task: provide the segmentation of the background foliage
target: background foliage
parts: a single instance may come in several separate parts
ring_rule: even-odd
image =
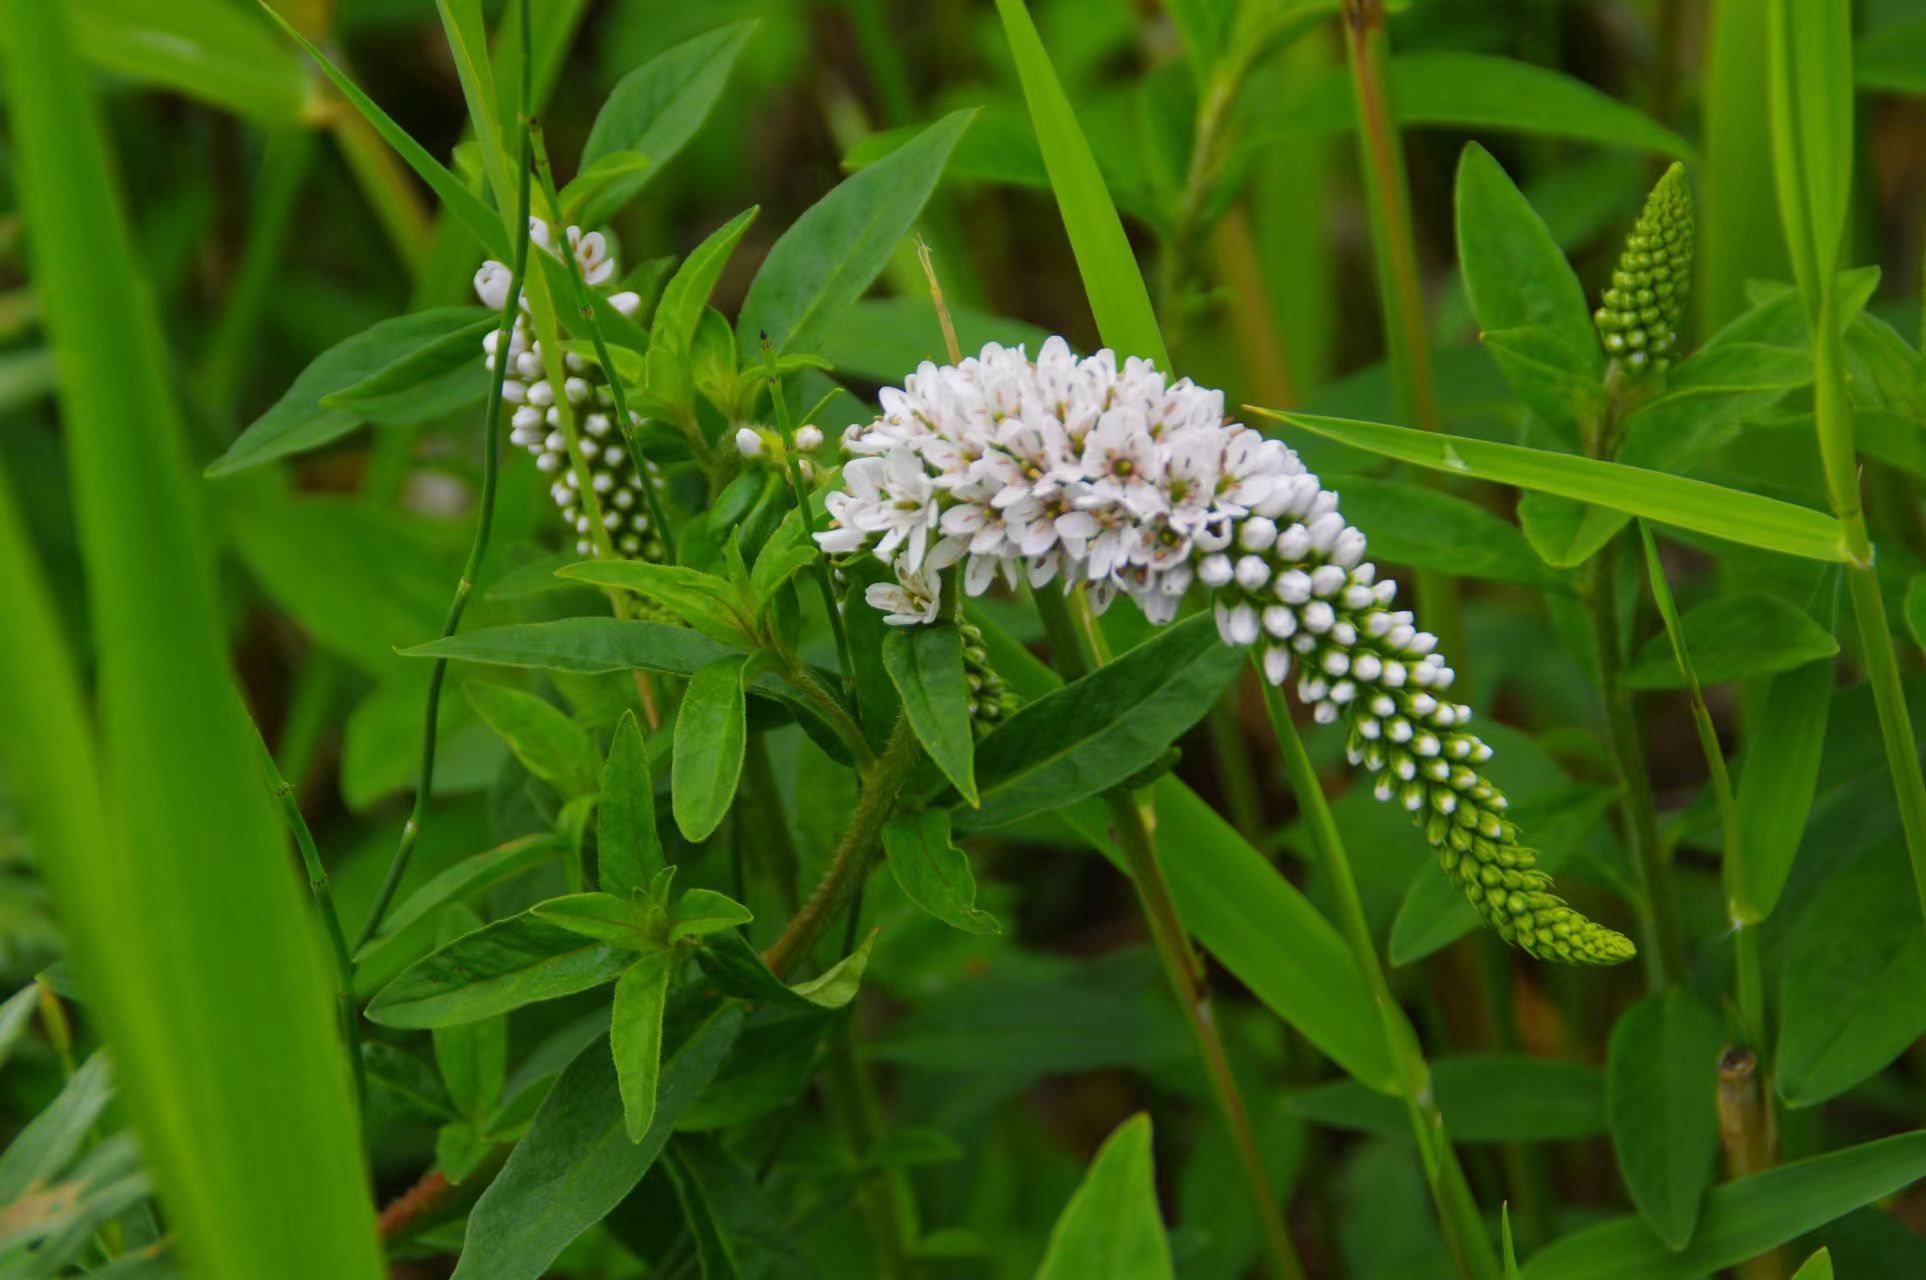
[[[1621,1277],[1922,1276],[1926,807],[1907,711],[1926,709],[1922,223],[1926,7],[1908,0],[1409,1],[1153,0],[536,0],[525,56],[514,2],[11,0],[0,8],[0,600],[0,970],[0,1276],[377,1275],[443,1276],[1247,1276],[1453,1277]],[[964,349],[1048,335],[1165,359],[1301,451],[1444,637],[1518,817],[1572,901],[1636,938],[1640,963],[1585,971],[1532,962],[1482,929],[1402,815],[1347,780],[1340,731],[1272,725],[1257,680],[1199,619],[1156,634],[1125,608],[1105,617],[1097,672],[1019,596],[913,640],[851,606],[849,698],[780,452],[805,420],[834,439],[884,387],[946,348],[917,247],[925,244]],[[486,453],[477,262],[507,261],[520,201],[608,227],[641,324],[596,301],[593,341],[562,263],[531,255],[535,328],[560,323],[653,421],[682,575],[636,563],[583,565],[524,452]],[[1697,196],[1697,246],[1678,350],[1664,374],[1635,375],[1599,346],[1591,319],[1651,188],[1675,161]],[[887,865],[804,936],[787,933],[878,777],[931,803],[871,817]],[[1069,690],[986,738],[952,715],[984,663],[1019,705]],[[524,69],[548,171],[517,191]],[[1153,808],[1164,908],[1132,832],[1128,788]],[[431,786],[419,798],[429,684],[441,683]],[[1246,1104],[1254,1169],[1219,1107],[1229,1091]],[[770,442],[751,464],[732,445],[743,424]],[[1250,1204],[1266,1184],[1289,1243]]]

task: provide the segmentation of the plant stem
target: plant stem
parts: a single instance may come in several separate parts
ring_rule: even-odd
[[[358,1108],[365,1116],[367,1105],[367,1091],[353,991],[353,961],[332,899],[330,881],[292,785],[282,775],[258,726],[250,719],[261,768],[271,793],[280,805],[302,859],[314,907],[328,937],[334,966],[337,1014],[344,1050],[348,1057]]]
[[[1852,561],[1847,576],[1861,643],[1861,657],[1873,698],[1922,910],[1926,914],[1926,777],[1922,777],[1915,734],[1906,705],[1897,658],[1874,566],[1874,555],[1861,504],[1850,403],[1846,388],[1837,284],[1829,277],[1822,285],[1819,306],[1813,319],[1814,409],[1821,456],[1832,506],[1842,525],[1846,550]]]
[[[1433,1096],[1428,1068],[1415,1035],[1390,991],[1341,837],[1318,778],[1280,689],[1261,679],[1266,706],[1281,750],[1287,778],[1310,830],[1319,865],[1338,903],[1340,927],[1376,1003],[1438,1216],[1457,1271],[1465,1280],[1494,1280],[1500,1273],[1498,1260]]]
[[[770,393],[779,429],[782,436],[788,474],[799,519],[811,545],[815,545],[816,528],[808,490],[803,478],[794,440],[794,432],[782,384],[779,380],[771,383]],[[832,631],[844,686],[844,695],[854,703],[854,671],[843,619],[837,601],[830,568],[825,558],[819,553],[813,561],[814,575],[818,583],[826,616]],[[762,342],[765,362],[773,363],[773,348],[765,335]],[[942,312],[947,325],[947,312]]]
[[[1437,431],[1441,427],[1431,363],[1425,300],[1420,275],[1402,142],[1392,111],[1383,0],[1343,0],[1341,18],[1353,88],[1361,169],[1364,177],[1384,339],[1401,416],[1425,431]],[[1462,611],[1454,579],[1426,570],[1418,575],[1419,606],[1424,617],[1432,620],[1445,651],[1462,656],[1465,652]],[[1426,483],[1440,484],[1438,477],[1427,475]]]
[[[780,936],[763,954],[764,962],[779,976],[789,964],[808,951],[823,928],[849,903],[876,863],[881,831],[918,757],[917,741],[906,718],[898,717],[883,754],[862,771],[861,792],[855,815],[836,849],[830,865],[808,901],[791,919]]]
[[[1767,1085],[1753,1051],[1737,1046],[1722,1053],[1718,1066],[1717,1104],[1722,1146],[1729,1179],[1738,1180],[1772,1167],[1777,1162],[1777,1125],[1767,1094]],[[1782,1251],[1773,1249],[1741,1263],[1736,1270],[1741,1280],[1781,1280],[1785,1270]]]
[[[1113,790],[1104,797],[1140,906],[1158,954],[1198,1048],[1250,1192],[1273,1272],[1287,1280],[1301,1280],[1305,1276],[1263,1163],[1246,1107],[1232,1074],[1213,1015],[1202,962],[1192,948],[1157,857],[1146,810],[1127,792]],[[1088,674],[1093,667],[1091,641],[1063,595],[1046,590],[1034,594],[1058,671],[1068,682]],[[1086,610],[1080,610],[1084,624],[1095,623]]]
[[[1619,635],[1614,566],[1617,538],[1592,557],[1590,585],[1585,597],[1593,625],[1606,718],[1606,736],[1621,786],[1621,808],[1626,835],[1634,850],[1634,870],[1640,882],[1641,949],[1650,990],[1664,990],[1682,970],[1682,946],[1666,873],[1666,865],[1658,833],[1656,806],[1646,769],[1631,698],[1620,682]]]
[[[524,113],[519,143],[519,224],[509,292],[503,310],[497,341],[499,349],[483,417],[483,477],[474,539],[443,624],[441,638],[452,636],[457,630],[485,556],[492,527],[499,468],[499,420],[508,361],[508,345],[519,310],[528,262],[527,222],[531,196],[530,123]],[[355,945],[357,950],[374,937],[400,885],[426,817],[432,794],[440,697],[448,662],[440,657],[433,662],[425,708],[423,749],[415,799],[396,851]],[[527,63],[524,59],[523,102],[528,101]],[[524,39],[526,43],[526,12],[524,8]]]
[[[833,1120],[859,1161],[865,1160],[881,1141],[884,1129],[880,1105],[868,1072],[857,1051],[854,1018],[847,1015],[833,1038],[822,1088]],[[864,1217],[868,1220],[871,1248],[879,1280],[902,1280],[912,1274],[911,1255],[915,1244],[916,1214],[914,1197],[900,1167],[867,1170],[858,1177],[858,1197]]]

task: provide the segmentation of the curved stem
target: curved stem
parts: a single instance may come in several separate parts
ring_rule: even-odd
[[[1157,858],[1147,811],[1128,793],[1113,790],[1104,797],[1143,914],[1157,952],[1200,1054],[1249,1191],[1273,1272],[1286,1280],[1302,1280],[1305,1275],[1262,1160],[1248,1112],[1230,1068],[1212,1012],[1203,964],[1192,946]],[[1080,593],[1072,602],[1055,590],[1034,593],[1058,672],[1068,681],[1083,677],[1093,669],[1092,655],[1105,654],[1095,620]]]
[[[1262,680],[1266,706],[1281,750],[1289,783],[1312,835],[1313,850],[1339,906],[1339,924],[1377,1006],[1440,1223],[1459,1275],[1470,1280],[1494,1280],[1500,1274],[1498,1261],[1433,1095],[1428,1068],[1413,1031],[1389,988],[1342,840],[1313,765],[1278,688]]]
[[[524,113],[519,148],[519,229],[509,291],[503,310],[497,341],[502,356],[496,359],[483,419],[483,475],[475,536],[443,625],[441,638],[452,636],[457,630],[478,576],[491,534],[499,469],[499,421],[508,362],[506,352],[520,306],[528,259],[527,223],[531,192],[529,122]],[[380,889],[355,945],[357,950],[375,936],[404,875],[425,819],[432,792],[440,696],[448,660],[436,659],[431,672],[425,707],[423,751],[413,807]],[[524,59],[523,101],[527,102],[527,63]]]
[[[862,771],[862,789],[857,809],[833,856],[831,864],[808,901],[791,919],[780,936],[763,954],[764,963],[777,975],[809,949],[825,926],[849,903],[876,864],[882,830],[918,756],[916,740],[906,718],[898,718],[883,754]]]

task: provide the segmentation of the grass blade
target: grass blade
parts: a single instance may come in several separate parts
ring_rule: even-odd
[[[1396,426],[1259,409],[1247,406],[1252,412],[1308,430],[1342,444],[1432,469],[1568,498],[1761,549],[1830,562],[1848,561],[1840,521],[1819,511],[1700,481],[1616,463],[1494,442],[1422,432]]]
[[[349,1280],[381,1274],[371,1206],[363,1181],[346,1063],[333,1031],[326,963],[270,799],[255,778],[247,724],[227,668],[211,569],[189,492],[158,324],[143,305],[125,217],[115,197],[98,114],[66,29],[65,8],[28,2],[5,6],[13,50],[6,83],[27,220],[34,230],[35,287],[64,301],[52,323],[99,661],[103,768],[96,779],[73,685],[46,629],[9,620],[7,642],[42,649],[3,668],[19,685],[0,696],[14,753],[51,782],[57,856],[43,860],[79,958],[85,963],[109,1047],[123,1063],[138,1063],[126,1087],[145,1151],[185,1254],[204,1277]],[[23,572],[19,555],[3,558],[12,576]]]

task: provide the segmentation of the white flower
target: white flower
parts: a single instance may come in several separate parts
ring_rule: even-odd
[[[489,309],[498,312],[506,307],[513,275],[508,267],[494,260],[487,260],[477,272],[474,279],[475,290],[482,304]]]
[[[927,567],[919,569],[910,565],[907,559],[899,559],[894,565],[899,579],[897,583],[873,583],[866,589],[865,600],[872,607],[885,613],[884,623],[899,626],[926,625],[936,621],[940,602],[940,580],[937,572]]]
[[[735,442],[739,453],[745,458],[756,458],[764,452],[764,444],[761,434],[751,427],[744,426],[736,431]]]
[[[824,437],[821,429],[813,425],[804,425],[795,431],[795,444],[797,449],[803,452],[813,452],[821,447],[824,442]]]

